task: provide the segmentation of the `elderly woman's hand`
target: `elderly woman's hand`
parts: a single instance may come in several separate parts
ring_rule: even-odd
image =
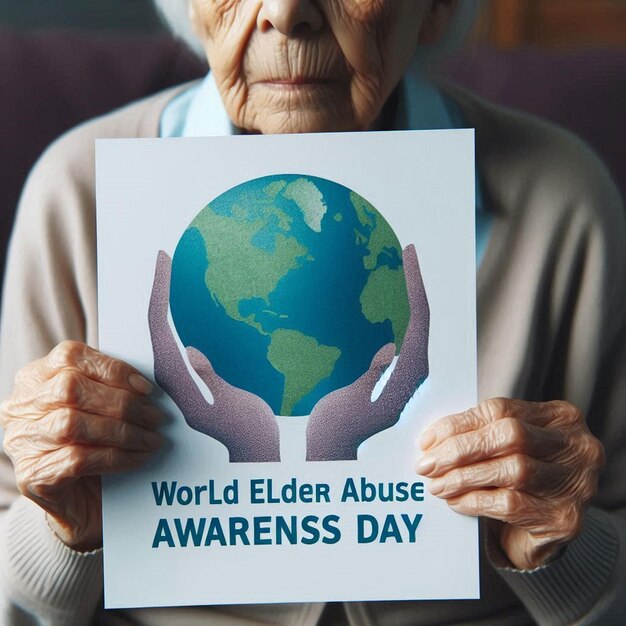
[[[598,476],[604,462],[603,446],[589,431],[581,413],[569,403],[561,401],[538,403],[505,399],[491,399],[463,413],[442,418],[427,429],[419,442],[425,451],[416,468],[419,473],[432,478],[429,489],[433,495],[446,499],[451,508],[460,513],[499,520],[491,529],[510,562],[519,569],[532,569],[544,563],[580,533],[585,505],[596,493]]]
[[[0,423],[4,430],[4,448],[14,464],[19,491],[46,511],[50,526],[64,543],[78,550],[88,550],[100,547],[102,540],[100,475],[134,469],[162,444],[163,439],[155,430],[164,415],[146,397],[151,388],[150,383],[128,364],[100,353],[81,343],[66,341],[57,346],[48,356],[24,367],[17,375],[13,394],[0,406]]]

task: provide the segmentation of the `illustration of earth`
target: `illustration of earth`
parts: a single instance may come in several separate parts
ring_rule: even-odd
[[[262,397],[279,416],[309,415],[315,403],[329,392],[348,385],[367,370],[375,353],[384,345],[393,341],[399,353],[409,319],[409,306],[399,241],[386,220],[368,201],[350,189],[329,180],[306,175],[275,175],[249,181],[228,190],[203,208],[181,237],[173,257],[170,299],[172,317],[182,344],[200,350],[211,362],[217,373],[231,384]]]

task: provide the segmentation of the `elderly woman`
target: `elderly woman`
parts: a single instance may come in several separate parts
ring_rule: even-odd
[[[212,71],[204,81],[162,93],[75,129],[51,147],[32,173],[23,196],[11,249],[2,317],[1,386],[5,453],[0,464],[0,621],[4,624],[255,624],[524,624],[534,619],[543,624],[614,623],[626,615],[626,520],[619,509],[626,505],[626,300],[626,231],[622,204],[615,187],[593,154],[568,133],[514,112],[495,107],[453,87],[434,87],[418,76],[414,60],[429,56],[467,18],[454,0],[189,0],[158,3],[196,48],[205,52]],[[476,127],[480,195],[477,236],[481,251],[478,275],[480,406],[443,418],[424,433],[417,471],[430,478],[430,490],[460,513],[483,518],[482,600],[472,602],[370,603],[141,610],[105,613],[101,608],[102,570],[99,475],[130,470],[144,461],[162,443],[157,431],[161,416],[149,399],[150,383],[130,366],[97,351],[94,179],[93,151],[95,137],[140,137],[449,127]],[[604,442],[608,461],[599,490],[597,485],[605,450],[596,437]]]

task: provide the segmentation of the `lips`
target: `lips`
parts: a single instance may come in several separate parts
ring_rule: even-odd
[[[312,85],[320,85],[329,84],[334,82],[338,82],[338,79],[333,79],[318,77],[310,77],[298,76],[300,77],[276,78],[271,78],[255,81],[258,84],[270,85],[277,86],[294,87]]]

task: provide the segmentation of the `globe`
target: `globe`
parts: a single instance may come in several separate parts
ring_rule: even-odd
[[[173,322],[182,344],[195,347],[209,359],[218,375],[229,383],[262,397],[278,416],[307,416],[319,399],[334,390],[350,384],[369,368],[372,358],[383,345],[393,341],[399,352],[409,320],[409,304],[402,261],[402,250],[395,233],[379,211],[358,193],[330,180],[307,175],[287,174],[268,176],[244,182],[215,198],[201,210],[180,238],[173,257],[170,293],[170,305]]]

